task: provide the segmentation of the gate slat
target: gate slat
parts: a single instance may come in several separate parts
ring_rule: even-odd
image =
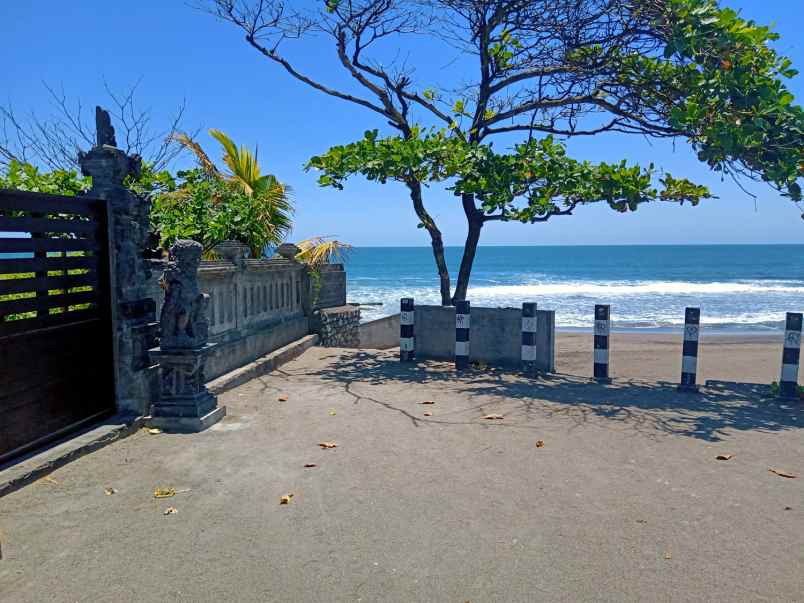
[[[16,218],[0,217],[0,231],[11,232],[54,233],[84,233],[95,234],[99,228],[99,224],[95,221],[20,217]]]
[[[69,256],[67,257],[29,258],[22,258],[0,259],[0,274],[9,274],[30,273],[42,271],[59,271],[71,269],[96,269],[100,259],[96,256]]]
[[[35,213],[60,213],[93,216],[99,215],[103,203],[97,199],[84,197],[73,197],[6,190],[0,190],[0,209],[14,210]]]
[[[86,274],[48,277],[12,279],[0,280],[0,295],[7,294],[33,292],[54,290],[88,286],[97,286],[98,282],[97,274],[91,273]]]
[[[97,302],[98,292],[96,291],[55,295],[50,295],[39,297],[6,301],[0,301],[0,315],[5,315],[22,313],[39,310],[44,310],[88,303]]]
[[[0,238],[0,253],[15,253],[37,251],[94,251],[99,249],[99,243],[91,238],[85,239],[33,238]]]
[[[61,328],[68,325],[73,325],[89,321],[96,321],[102,317],[101,309],[95,306],[89,308],[31,318],[4,322],[0,322],[0,345],[10,345],[11,337],[28,337],[32,331]]]

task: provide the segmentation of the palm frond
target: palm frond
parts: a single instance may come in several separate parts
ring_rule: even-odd
[[[232,139],[223,132],[216,129],[210,129],[209,134],[217,140],[224,148],[223,160],[231,172],[230,176],[231,180],[239,184],[247,194],[252,195],[257,187],[261,177],[260,168],[256,156],[249,149],[242,145],[238,148]]]
[[[175,133],[170,137],[186,149],[191,151],[196,157],[200,166],[211,176],[220,178],[222,176],[217,167],[209,158],[198,143],[185,133]]]
[[[342,260],[353,246],[325,236],[313,236],[296,244],[301,250],[296,257],[297,260],[313,268],[338,261]]]

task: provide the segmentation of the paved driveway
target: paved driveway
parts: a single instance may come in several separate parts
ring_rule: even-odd
[[[0,601],[15,601],[472,601],[791,601],[804,599],[804,413],[726,385],[699,396],[679,395],[669,386],[638,382],[602,387],[571,376],[536,382],[497,372],[470,372],[457,379],[448,364],[399,365],[392,354],[313,348],[278,372],[227,393],[228,419],[207,432],[193,436],[139,433],[58,470],[51,476],[0,500]],[[154,499],[156,487],[177,489],[173,498]],[[794,472],[796,480],[775,475],[769,468]],[[280,505],[280,496],[291,493],[290,504]],[[717,461],[717,454],[734,454],[729,461]],[[321,449],[321,442],[336,442],[337,448]]]

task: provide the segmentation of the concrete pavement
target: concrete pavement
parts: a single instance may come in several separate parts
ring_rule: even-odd
[[[393,353],[314,348],[281,369],[228,392],[222,398],[230,413],[222,423],[197,436],[140,433],[93,453],[0,500],[0,599],[4,601],[463,601],[797,601],[804,589],[804,412],[726,384],[697,396],[678,394],[671,386],[636,381],[603,387],[573,376],[531,381],[506,373],[471,371],[457,379],[448,363],[398,364]],[[155,499],[156,487],[177,489],[173,498]],[[769,472],[768,467],[794,472],[798,479],[787,479]],[[294,493],[289,505],[279,505],[281,495]],[[335,441],[337,448],[321,449],[319,442]],[[734,454],[729,461],[717,461],[717,454]]]

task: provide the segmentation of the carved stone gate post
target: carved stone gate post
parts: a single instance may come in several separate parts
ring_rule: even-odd
[[[160,318],[161,330],[160,347],[150,351],[151,358],[160,365],[160,397],[151,406],[149,425],[172,431],[196,432],[205,429],[225,416],[226,408],[217,406],[217,398],[207,390],[204,368],[207,356],[215,345],[208,343],[208,325],[207,310],[209,295],[199,292],[198,273],[203,247],[198,243],[190,240],[178,240],[170,249],[172,261],[164,274],[165,299]]]
[[[155,322],[155,301],[149,296],[148,281],[150,274],[144,255],[148,246],[150,202],[126,189],[123,182],[128,175],[138,176],[142,165],[139,156],[130,156],[116,147],[115,136],[108,113],[97,106],[96,110],[97,144],[88,153],[79,153],[79,161],[83,175],[92,177],[92,187],[88,195],[109,201],[109,228],[111,300],[114,337],[116,399],[118,412],[144,415],[153,394],[154,370],[149,361],[148,350],[154,345],[158,326]]]

